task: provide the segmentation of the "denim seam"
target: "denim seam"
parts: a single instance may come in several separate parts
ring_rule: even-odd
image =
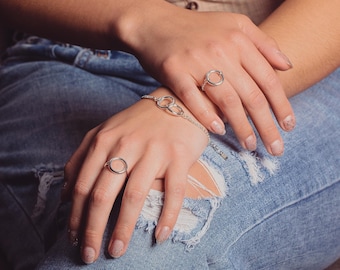
[[[41,235],[36,227],[36,226],[33,222],[33,221],[30,216],[27,212],[25,208],[17,198],[15,194],[13,192],[8,186],[4,184],[5,188],[7,189],[9,194],[11,194],[12,197],[17,204],[17,206],[21,209],[29,223],[31,224],[34,229],[34,231],[38,238],[41,242],[43,245],[44,243],[43,236]]]
[[[337,180],[333,182],[328,185],[322,187],[322,189],[319,189],[300,198],[296,200],[294,200],[287,204],[264,216],[264,217],[254,224],[245,230],[228,246],[225,254],[228,254],[230,249],[243,237],[250,231],[265,221],[269,219],[275,215],[276,214],[284,210],[285,209],[290,207],[315,195],[331,187],[339,182],[340,182],[340,179],[337,179]],[[220,260],[216,260],[217,263]]]

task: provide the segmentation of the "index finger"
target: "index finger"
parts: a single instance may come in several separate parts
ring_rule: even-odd
[[[210,131],[216,134],[223,135],[226,133],[224,124],[222,120],[218,115],[216,109],[212,103],[208,102],[206,96],[200,91],[198,87],[190,76],[177,75],[173,82],[173,89],[172,89],[190,111],[197,119],[198,121]]]

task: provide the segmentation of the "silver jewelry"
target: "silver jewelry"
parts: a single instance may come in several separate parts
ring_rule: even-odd
[[[175,98],[171,96],[163,96],[158,98],[150,95],[145,95],[140,98],[145,99],[150,99],[156,102],[157,107],[161,109],[165,109],[166,111],[172,115],[181,117],[193,124],[200,129],[207,135],[208,139],[209,143],[210,141],[210,136],[208,130],[202,125],[198,122],[194,121],[191,117],[185,114],[183,109],[182,108],[182,107],[177,104],[176,103]]]
[[[205,74],[205,78],[202,87],[201,85],[201,89],[204,93],[205,89],[204,89],[207,84],[208,84],[212,86],[217,86],[221,85],[224,81],[224,76],[222,72],[223,71],[217,70],[210,70]],[[219,80],[217,81],[216,82],[211,80],[210,75],[214,73],[217,74],[219,76]]]
[[[143,99],[149,99],[155,101],[158,108],[163,109],[164,109],[169,113],[172,115],[181,117],[193,124],[200,129],[207,135],[209,144],[213,149],[216,153],[218,153],[224,160],[228,159],[228,157],[224,152],[219,149],[217,145],[211,142],[209,133],[207,129],[202,125],[198,122],[193,120],[190,116],[186,115],[183,110],[182,107],[177,104],[174,97],[168,95],[164,96],[158,98],[150,95],[144,95],[140,98]]]
[[[106,167],[113,173],[118,174],[122,174],[126,172],[127,172],[128,167],[127,163],[123,158],[119,157],[113,157],[104,164],[104,167]],[[113,163],[118,163],[116,162],[121,163],[122,166],[120,166],[121,168],[118,167],[118,169],[112,167]]]
[[[163,109],[164,109],[169,113],[172,115],[181,117],[193,124],[200,129],[207,135],[208,139],[208,145],[210,145],[216,153],[218,153],[224,160],[228,159],[228,157],[224,152],[219,149],[217,145],[211,142],[209,133],[207,129],[202,125],[198,122],[193,120],[190,116],[186,115],[183,110],[182,107],[177,104],[174,97],[168,95],[164,96],[158,98],[150,95],[144,95],[140,98],[143,99],[149,99],[155,101],[158,108]]]

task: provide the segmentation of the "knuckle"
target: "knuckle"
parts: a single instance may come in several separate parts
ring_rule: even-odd
[[[183,140],[177,140],[175,144],[173,144],[171,149],[169,151],[169,156],[174,157],[178,162],[179,160],[183,161],[187,160],[188,156],[188,149],[190,149],[190,147],[188,145],[187,141],[182,139]]]
[[[278,45],[276,41],[271,37],[267,35],[265,35],[264,38],[264,42],[267,46],[271,47],[278,48]]]
[[[73,172],[74,166],[72,159],[71,159],[68,161],[67,162],[64,167],[65,177],[66,178],[68,178],[69,175],[70,177],[72,170]]]
[[[232,126],[234,127],[233,128],[238,137],[241,138],[245,139],[251,134],[253,134],[253,130],[248,121],[246,120],[242,121],[241,121],[237,124]]]
[[[79,216],[71,215],[69,219],[69,226],[71,230],[71,228],[73,229],[77,229],[79,226],[81,222],[81,218]]]
[[[247,109],[251,110],[255,110],[259,108],[263,108],[268,107],[268,103],[267,100],[264,95],[260,90],[256,89],[252,91],[251,91],[248,96],[247,107]]]
[[[266,89],[277,89],[281,88],[281,84],[279,79],[277,75],[274,71],[269,71],[271,72],[267,72],[264,76],[265,80],[265,83]]]
[[[252,24],[252,23],[251,19],[247,16],[243,14],[238,14],[238,20],[239,24],[243,25]]]
[[[218,106],[222,109],[227,107],[232,108],[234,108],[240,105],[240,100],[238,96],[233,94],[227,94],[221,99],[220,100],[220,106]]]
[[[92,143],[94,148],[97,148],[103,146],[101,145],[106,145],[110,140],[112,137],[109,133],[108,131],[104,130],[100,130],[96,135],[94,138]]]
[[[97,231],[93,229],[86,228],[84,231],[84,236],[86,240],[91,242],[94,241],[95,241],[101,238],[101,236],[100,232]]]
[[[225,54],[225,46],[223,46],[220,42],[216,41],[211,41],[207,43],[207,51],[209,51],[212,56],[221,57],[223,57]]]
[[[161,65],[161,70],[166,74],[174,74],[174,69],[175,71],[178,66],[181,66],[181,59],[177,56],[179,55],[171,55],[164,59],[164,60]],[[187,51],[188,54],[191,51]]]
[[[135,149],[135,145],[139,143],[136,142],[140,141],[140,136],[136,136],[132,134],[128,135],[126,135],[120,138],[119,139],[115,147],[120,152],[129,152],[129,148],[131,149]]]
[[[275,138],[279,137],[278,129],[277,128],[274,123],[269,125],[268,125],[261,131],[262,135],[263,136],[269,138],[273,138],[275,141]]]
[[[115,144],[115,149],[118,151],[123,153],[128,152],[134,151],[140,147],[145,141],[143,137],[141,137],[139,132],[133,131],[132,132],[128,132],[119,138]]]
[[[129,224],[125,222],[124,223],[120,222],[118,222],[115,227],[113,237],[115,237],[119,236],[119,239],[124,240],[128,240],[131,236],[131,232],[132,234],[135,225],[134,224],[134,223]]]
[[[203,119],[207,121],[208,120],[213,117],[212,116],[212,115],[210,111],[206,108],[199,108],[195,114],[195,115],[200,121],[200,119],[204,120]]]
[[[106,189],[100,188],[95,188],[92,193],[91,196],[91,203],[95,206],[100,206],[109,202],[110,202],[110,195]]]
[[[245,37],[244,33],[235,29],[235,30],[231,31],[230,30],[229,37],[233,44],[236,44],[237,46],[241,45],[243,47],[245,39]]]
[[[78,181],[75,186],[74,188],[74,192],[73,192],[74,197],[87,197],[90,192],[90,187],[87,186],[84,182],[80,181]]]
[[[176,185],[176,187],[170,189],[169,192],[171,195],[172,196],[176,199],[183,199],[185,194],[185,189],[184,187],[180,185]]]
[[[176,93],[180,96],[184,103],[191,101],[196,95],[197,90],[193,88],[183,87],[178,87],[178,93]]]
[[[237,22],[239,27],[242,31],[246,33],[250,30],[255,26],[251,19],[247,16],[243,14],[238,14],[237,17]]]
[[[131,203],[136,205],[140,204],[144,202],[144,196],[143,192],[133,189],[126,189],[125,193],[124,194],[124,199]]]

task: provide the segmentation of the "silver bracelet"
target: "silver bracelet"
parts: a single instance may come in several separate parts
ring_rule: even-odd
[[[181,106],[177,105],[174,97],[168,95],[164,96],[158,98],[150,95],[144,95],[140,98],[145,99],[149,99],[155,101],[158,108],[166,110],[166,111],[172,115],[181,117],[193,124],[204,132],[208,138],[209,144],[210,142],[210,136],[208,131],[204,126],[199,123],[195,121],[189,116],[184,113],[184,111]]]
[[[222,158],[226,160],[228,158],[226,154],[218,148],[216,144],[212,143],[210,137],[208,130],[201,124],[193,119],[188,115],[186,115],[184,111],[180,105],[176,104],[176,102],[175,98],[169,95],[166,95],[158,98],[154,96],[148,95],[144,95],[140,98],[143,99],[148,99],[153,100],[156,104],[158,108],[165,110],[170,114],[174,116],[178,116],[183,118],[193,124],[204,132],[208,138],[208,144],[212,147],[215,152],[219,154]]]

